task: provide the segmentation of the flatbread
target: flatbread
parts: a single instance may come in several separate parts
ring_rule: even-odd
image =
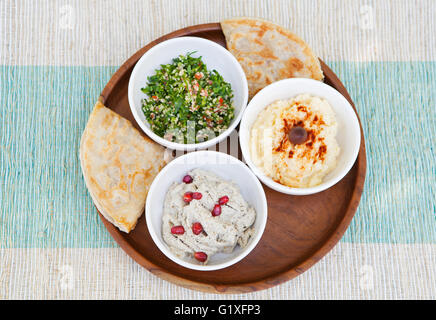
[[[271,83],[282,79],[295,77],[310,78],[317,80],[323,80],[324,76],[318,59],[307,44],[297,36],[284,28],[280,26],[264,20],[252,18],[236,18],[221,21],[221,26],[226,39],[227,49],[234,55],[241,65],[246,75],[249,88],[249,97],[251,98],[261,89]]]
[[[80,150],[80,159],[82,170],[86,185],[97,208],[104,217],[121,230],[127,233],[133,229],[144,209],[146,197],[150,185],[157,174],[165,164],[164,155],[164,148],[153,142],[139,133],[130,122],[104,106],[101,102],[97,102],[91,114],[81,139]]]

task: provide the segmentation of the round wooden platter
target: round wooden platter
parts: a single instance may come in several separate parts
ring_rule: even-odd
[[[240,262],[227,268],[215,271],[197,271],[185,268],[173,262],[161,253],[151,238],[146,226],[145,215],[141,216],[135,229],[128,234],[120,231],[110,223],[100,214],[102,221],[114,239],[129,256],[152,273],[170,282],[192,289],[216,293],[245,293],[269,288],[294,278],[308,269],[330,251],[343,235],[354,215],[360,200],[364,184],[366,169],[365,147],[363,133],[361,128],[362,137],[359,155],[350,172],[338,183],[324,192],[308,196],[291,196],[279,193],[264,186],[268,204],[268,218],[265,231],[260,241],[253,251]],[[102,92],[99,99],[108,107],[129,120],[142,133],[130,110],[127,95],[129,78],[133,68],[141,56],[154,45],[171,38],[183,36],[197,36],[214,41],[225,47],[225,40],[219,22],[193,26],[178,30],[153,41],[138,51],[121,66],[112,77]],[[354,107],[352,100],[342,83],[327,65],[321,61],[326,83],[335,88],[344,95]]]

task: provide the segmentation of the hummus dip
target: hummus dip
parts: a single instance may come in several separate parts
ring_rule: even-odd
[[[266,107],[258,116],[251,129],[250,136],[250,150],[252,159],[255,165],[261,169],[264,173],[275,181],[286,186],[299,188],[312,187],[320,184],[325,175],[335,168],[337,159],[340,149],[336,140],[337,124],[334,112],[326,100],[307,94],[303,94],[289,100],[279,100]],[[304,140],[296,142],[291,141],[290,132],[296,128],[304,132]]]
[[[162,234],[164,240],[172,252],[181,258],[193,262],[206,264],[212,255],[219,252],[231,253],[237,244],[242,248],[247,245],[253,232],[253,226],[256,216],[255,210],[243,198],[238,188],[234,183],[224,180],[212,173],[201,169],[196,169],[188,173],[181,183],[174,183],[169,189],[165,198],[162,222]]]

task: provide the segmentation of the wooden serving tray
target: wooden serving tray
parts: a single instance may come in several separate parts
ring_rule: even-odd
[[[361,128],[361,143],[358,158],[350,171],[340,182],[323,192],[308,196],[292,196],[279,193],[263,185],[267,197],[268,207],[268,218],[265,231],[259,243],[249,255],[235,265],[216,271],[197,271],[185,268],[171,261],[155,245],[148,232],[144,214],[139,220],[135,229],[128,234],[119,231],[100,214],[102,221],[114,239],[129,256],[152,273],[164,279],[187,288],[216,293],[244,293],[269,288],[294,278],[308,269],[323,257],[342,237],[357,209],[361,196],[365,179],[366,167],[364,136]],[[214,41],[225,47],[225,39],[219,23],[210,23],[184,28],[168,34],[148,44],[133,55],[117,70],[103,90],[99,99],[108,107],[129,120],[142,133],[130,110],[127,93],[130,75],[135,64],[144,53],[155,45],[165,40],[182,36],[197,36]],[[321,61],[326,83],[337,89],[355,107],[348,93],[342,83],[327,65]]]

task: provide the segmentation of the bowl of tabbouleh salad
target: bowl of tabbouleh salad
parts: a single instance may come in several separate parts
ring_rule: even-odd
[[[248,87],[246,78],[241,66],[234,56],[223,47],[212,41],[196,37],[181,37],[168,40],[160,43],[149,50],[139,59],[133,70],[129,81],[128,94],[129,103],[135,119],[144,132],[156,142],[171,149],[180,150],[186,150],[205,149],[218,143],[230,135],[240,121],[248,100]]]

